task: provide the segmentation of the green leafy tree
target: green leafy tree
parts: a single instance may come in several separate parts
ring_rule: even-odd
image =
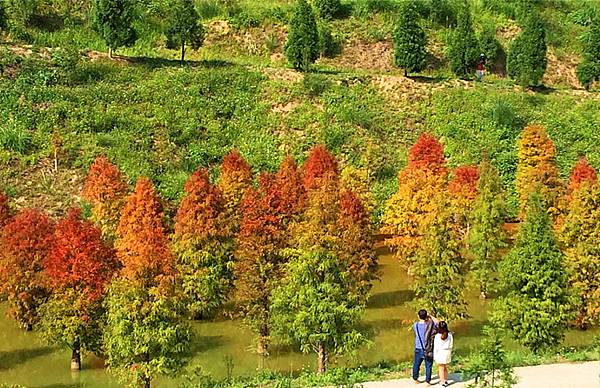
[[[394,52],[394,64],[398,67],[403,68],[406,76],[410,72],[418,72],[424,69],[426,65],[426,36],[422,28],[418,23],[419,16],[413,2],[405,2],[402,7],[395,28],[393,36]]]
[[[195,50],[201,47],[204,41],[205,33],[198,14],[195,8],[192,0],[175,0],[169,12],[166,32],[167,40],[166,44],[169,49],[181,48],[181,62],[183,63],[185,59],[185,52],[186,44],[188,44]]]
[[[173,250],[177,257],[177,264],[181,280],[183,293],[187,300],[187,309],[192,318],[199,318],[209,316],[222,306],[233,286],[233,261],[234,239],[230,236],[225,226],[224,215],[225,203],[221,191],[214,185],[210,183],[208,173],[205,169],[199,169],[190,177],[185,186],[185,195],[178,209],[175,219],[174,232],[172,236]]]
[[[457,27],[451,36],[448,55],[450,68],[458,77],[465,78],[471,75],[475,68],[480,52],[478,42],[474,31],[472,25],[470,9],[468,3],[464,1],[459,8]]]
[[[92,11],[92,23],[95,30],[100,34],[107,44],[109,58],[112,58],[113,51],[122,46],[130,46],[134,44],[137,39],[137,34],[133,26],[135,11],[135,4],[133,0],[94,0]]]
[[[311,7],[305,0],[297,0],[294,11],[289,26],[289,31],[284,50],[289,63],[296,69],[302,71],[307,71],[311,64],[315,62],[319,54],[319,41],[318,30],[316,20]]]
[[[568,285],[568,277],[565,265],[565,259],[557,244],[552,229],[551,222],[541,195],[536,191],[529,196],[527,211],[514,246],[502,261],[499,267],[503,296],[494,303],[491,320],[495,325],[508,330],[516,341],[536,352],[558,343],[562,340],[568,321],[572,315],[570,310],[572,302]]]
[[[138,179],[135,190],[127,199],[118,228],[119,239],[116,245],[116,253],[123,266],[120,272],[120,278],[112,282],[106,299],[107,323],[104,335],[104,348],[109,368],[122,382],[132,385],[150,387],[151,380],[161,375],[175,375],[186,362],[191,334],[189,327],[182,321],[184,304],[177,288],[179,281],[174,258],[170,250],[163,222],[163,215],[160,200],[150,180],[142,177]]]
[[[327,20],[333,19],[341,10],[341,4],[340,0],[313,0],[314,5],[317,11],[317,15],[322,19]]]
[[[577,76],[581,84],[588,90],[593,81],[600,81],[600,15],[598,15],[592,19],[589,28],[589,30],[584,37],[583,41],[584,45],[584,58],[577,68]]]
[[[510,45],[507,61],[508,75],[516,81],[520,85],[524,87],[529,86],[536,86],[540,84],[547,66],[546,51],[547,53],[546,36],[545,26],[538,12],[532,12],[525,20],[522,31]]]
[[[461,238],[454,227],[452,213],[450,205],[442,203],[436,213],[432,221],[423,231],[423,236],[416,253],[412,273],[414,280],[412,287],[419,305],[424,306],[438,316],[447,319],[464,318],[468,316],[466,309],[467,305],[464,295],[464,290],[466,262],[461,254]],[[440,201],[445,201],[440,197]]]
[[[483,329],[483,339],[480,346],[475,353],[469,355],[467,362],[463,369],[464,373],[469,376],[473,376],[477,377],[476,381],[468,385],[469,388],[509,388],[516,384],[517,380],[511,365],[507,360],[501,337],[497,329],[486,326]]]
[[[106,302],[107,316],[107,325],[104,335],[104,345],[109,368],[122,382],[132,386],[150,387],[150,382],[159,375],[175,375],[186,363],[192,331],[180,320],[184,307],[175,293],[175,283],[172,277],[164,277],[161,282],[149,287],[141,287],[130,279],[119,279],[112,282]]]
[[[497,170],[487,161],[483,161],[480,165],[480,178],[477,186],[478,194],[471,215],[472,228],[469,235],[469,248],[472,259],[471,266],[471,272],[479,287],[481,297],[485,298],[493,288],[493,276],[497,269],[497,264],[500,259],[500,249],[506,247],[506,236],[502,228],[507,212],[503,185]]]
[[[346,269],[336,255],[321,249],[314,249],[303,253],[289,261],[287,268],[287,276],[282,285],[273,291],[272,303],[273,325],[275,333],[286,342],[299,345],[302,352],[306,353],[315,352],[318,356],[318,374],[326,371],[329,354],[345,354],[354,350],[368,340],[358,329],[366,306],[359,296],[349,291],[345,277]]]

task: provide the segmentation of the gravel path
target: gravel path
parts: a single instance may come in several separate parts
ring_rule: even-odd
[[[514,387],[517,388],[600,388],[600,362],[585,362],[583,363],[573,363],[551,364],[538,366],[522,367],[514,368],[519,380]],[[376,382],[363,383],[361,387],[368,388],[425,388],[429,386],[423,382],[423,377],[421,377],[421,384],[416,384],[410,379],[404,379]],[[456,388],[464,388],[468,384],[464,382],[453,382],[449,387]],[[451,383],[453,378],[458,379],[457,375],[450,375]],[[442,387],[437,384],[431,387]],[[437,382],[435,376],[433,382]]]

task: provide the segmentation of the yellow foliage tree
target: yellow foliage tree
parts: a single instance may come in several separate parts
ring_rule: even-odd
[[[397,192],[387,201],[383,221],[382,232],[389,235],[385,242],[390,247],[395,250],[396,256],[407,268],[409,273],[413,273],[414,256],[420,244],[423,233],[431,223],[440,210],[440,196],[444,196],[447,189],[447,171],[444,165],[443,147],[437,140],[428,135],[422,135],[411,149],[407,167],[400,172],[398,177],[399,185]]]
[[[600,227],[600,187],[597,182],[585,181],[571,193],[571,200],[558,235],[567,259],[567,264],[570,268],[570,282],[578,295],[576,325],[581,328],[585,328],[591,324],[598,324],[600,320]]]
[[[558,212],[559,200],[564,189],[564,183],[560,180],[556,163],[556,152],[555,145],[542,126],[538,125],[529,125],[524,130],[518,142],[518,163],[515,184],[517,192],[519,196],[520,212],[521,218],[524,214],[529,195],[539,187],[540,192],[550,212],[555,216]]]

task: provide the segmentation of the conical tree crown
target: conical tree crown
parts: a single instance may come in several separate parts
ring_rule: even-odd
[[[312,8],[305,0],[297,0],[289,26],[288,36],[284,50],[289,63],[297,70],[306,71],[314,61],[318,58],[319,52],[318,33],[316,20],[313,13]]]
[[[168,240],[165,234],[161,202],[152,184],[148,178],[139,178],[135,190],[127,199],[118,228],[119,238],[116,245],[118,258],[123,266],[123,274],[127,279],[144,283],[153,282],[157,276],[172,274],[173,268],[173,258],[168,246]]]
[[[426,65],[426,51],[425,49],[427,41],[424,31],[418,23],[419,16],[413,2],[404,2],[399,15],[395,28],[393,37],[394,49],[394,64],[398,67],[405,69],[406,72],[418,72],[424,69]]]
[[[311,151],[303,166],[303,180],[305,189],[308,191],[319,187],[322,179],[329,177],[336,180],[339,174],[337,161],[333,155],[326,149],[324,145],[316,145]]]

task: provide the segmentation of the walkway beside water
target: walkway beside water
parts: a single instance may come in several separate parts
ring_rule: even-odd
[[[594,362],[553,364],[515,368],[516,375],[518,376],[518,383],[513,387],[518,388],[600,388],[600,362],[596,361]],[[429,386],[423,381],[423,377],[420,377],[421,384],[416,384],[410,379],[404,379],[375,382],[362,383],[362,387],[367,388],[425,388]],[[469,382],[453,382],[451,378],[457,378],[456,374],[449,377],[452,384],[448,387],[455,388],[465,388]],[[437,384],[430,387],[441,387],[441,385]],[[434,377],[433,381],[435,384],[438,380]]]

